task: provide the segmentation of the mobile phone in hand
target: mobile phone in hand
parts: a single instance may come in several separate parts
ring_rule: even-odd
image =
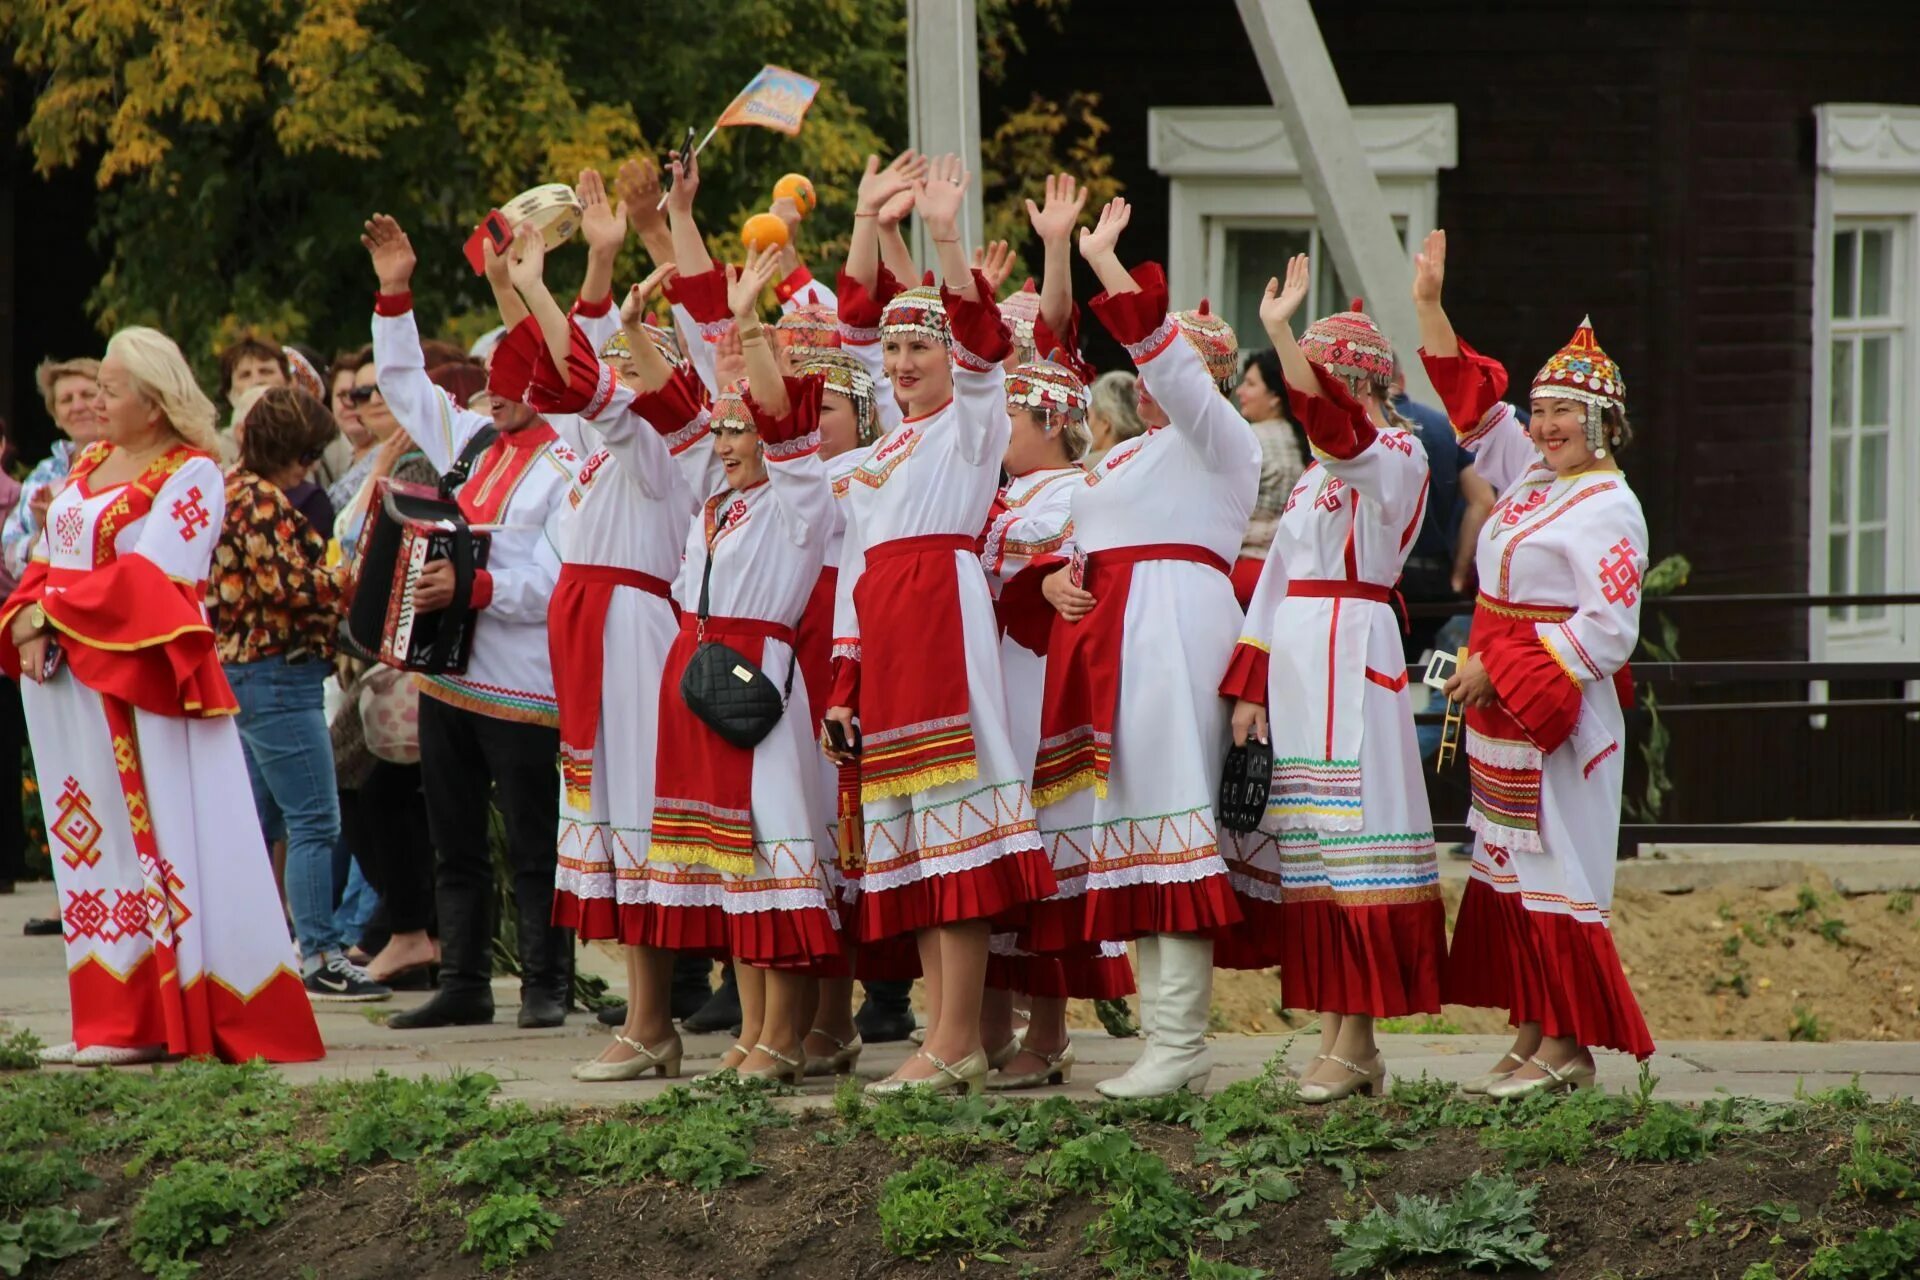
[[[488,213],[463,246],[463,251],[475,275],[483,275],[485,271],[484,245],[490,242],[496,254],[505,254],[513,240],[513,229],[499,210],[495,209]]]
[[[853,737],[850,741],[844,727],[838,720],[826,719],[823,723],[823,729],[829,749],[837,753],[856,756],[860,754],[861,747],[859,731],[855,725]]]
[[[1085,572],[1087,557],[1085,550],[1075,548],[1069,563],[1069,581],[1074,588],[1084,589],[1085,583]]]
[[[64,650],[57,638],[50,638],[45,648],[41,665],[39,678],[42,683],[49,681],[60,672],[65,662]]]

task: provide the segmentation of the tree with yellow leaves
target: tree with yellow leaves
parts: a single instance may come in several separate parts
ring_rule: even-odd
[[[203,365],[224,338],[244,326],[329,349],[365,341],[367,304],[356,229],[375,208],[400,215],[423,250],[415,285],[423,312],[458,330],[483,325],[482,299],[459,248],[484,211],[537,182],[568,181],[590,164],[610,174],[622,159],[669,146],[688,125],[703,128],[765,61],[795,67],[823,82],[805,129],[795,138],[753,129],[722,130],[705,155],[702,202],[730,225],[768,205],[770,178],[788,170],[808,173],[822,196],[820,214],[808,222],[809,254],[831,265],[848,236],[853,189],[867,154],[905,145],[905,11],[901,0],[649,0],[645,5],[594,7],[567,0],[520,0],[512,6],[439,5],[420,0],[13,0],[0,7],[0,46],[38,87],[24,131],[39,171],[90,166],[100,190],[95,236],[108,265],[88,304],[102,330],[148,322],[174,334]],[[1102,129],[1091,103],[1036,103],[994,132],[990,152],[1021,161],[1018,182],[1029,183],[1071,151],[1074,137]],[[982,0],[982,40],[1018,40],[1009,16],[1018,4],[1051,11],[1067,0]],[[988,186],[995,210],[1016,210],[1027,191]]]

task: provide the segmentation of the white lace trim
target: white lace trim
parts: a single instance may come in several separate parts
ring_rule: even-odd
[[[991,839],[969,849],[946,855],[924,855],[909,865],[881,873],[870,872],[862,879],[862,892],[870,894],[894,890],[930,879],[937,875],[952,875],[984,867],[1001,858],[1027,850],[1038,850],[1042,847],[1038,833],[1030,828]]]
[[[709,428],[710,412],[704,408],[699,410],[691,420],[678,430],[663,434],[663,440],[671,454],[677,455],[706,435]]]
[[[1197,853],[1191,860],[1171,865],[1149,863],[1103,871],[1097,863],[1089,866],[1085,879],[1089,890],[1109,890],[1141,885],[1191,884],[1216,876],[1228,876],[1225,862],[1216,849],[1203,854]]]
[[[988,372],[995,363],[969,350],[956,339],[951,348],[954,361],[963,368],[976,373]]]
[[[763,453],[769,462],[785,462],[807,456],[816,452],[820,443],[820,433],[816,430],[808,434],[788,441],[763,443]]]
[[[1140,342],[1123,345],[1129,356],[1137,364],[1157,354],[1171,339],[1177,326],[1177,322],[1172,314],[1168,313],[1163,319],[1159,326]]]
[[[1514,852],[1531,853],[1544,851],[1538,830],[1503,825],[1477,808],[1470,808],[1467,817],[1467,828],[1479,834],[1486,843]]]
[[[879,341],[880,331],[878,327],[856,327],[841,321],[839,329],[843,343],[854,345],[871,345]]]
[[[1470,758],[1495,767],[1513,769],[1541,769],[1544,754],[1530,743],[1521,743],[1484,737],[1470,728],[1466,732],[1466,749]]]

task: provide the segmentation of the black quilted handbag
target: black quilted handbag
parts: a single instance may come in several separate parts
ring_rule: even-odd
[[[1271,746],[1250,736],[1244,745],[1231,747],[1226,757],[1216,810],[1218,821],[1226,828],[1244,833],[1256,830],[1265,815],[1270,793],[1273,759]]]
[[[686,667],[680,683],[680,693],[687,707],[729,744],[742,749],[752,749],[770,733],[783,714],[786,697],[790,694],[796,657],[790,660],[784,688],[777,690],[761,668],[737,650],[721,642],[702,640]],[[710,540],[696,617],[702,625],[708,619],[714,543]],[[716,540],[727,514],[723,511],[713,533]]]

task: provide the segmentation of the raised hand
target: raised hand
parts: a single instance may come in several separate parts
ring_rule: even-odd
[[[1287,266],[1284,282],[1277,277],[1270,280],[1263,294],[1259,312],[1263,325],[1271,335],[1281,329],[1290,329],[1290,321],[1309,292],[1311,281],[1310,260],[1305,253],[1292,256]]]
[[[669,172],[672,178],[672,185],[667,195],[667,207],[670,213],[684,215],[691,214],[699,185],[698,157],[689,152],[684,158],[678,150],[670,152]]]
[[[659,168],[650,157],[624,162],[616,175],[616,191],[635,232],[641,234],[665,222],[660,206],[662,194]]]
[[[926,160],[910,150],[900,154],[883,169],[877,155],[870,155],[857,191],[857,213],[879,216],[883,210],[897,207],[901,193],[911,193],[917,179],[925,173]],[[911,207],[910,199],[897,217],[888,220],[898,222]]]
[[[1080,229],[1079,248],[1082,257],[1091,264],[1097,258],[1115,257],[1119,237],[1130,221],[1131,211],[1129,203],[1125,199],[1116,197],[1103,206],[1095,227]]]
[[[780,197],[773,200],[768,211],[780,219],[788,230],[788,241],[790,245],[796,242],[799,227],[803,221],[803,216],[796,201],[790,197]]]
[[[729,263],[726,268],[729,307],[738,324],[757,317],[760,297],[779,273],[780,249],[770,246],[749,255],[747,263],[739,269]]]
[[[1043,243],[1068,238],[1077,224],[1089,195],[1088,189],[1079,186],[1071,174],[1054,174],[1045,179],[1044,205],[1037,206],[1030,197],[1024,202],[1032,226]]]
[[[1417,305],[1439,305],[1441,301],[1446,259],[1446,233],[1442,228],[1428,233],[1415,257],[1415,269],[1412,286],[1412,297]]]
[[[383,293],[394,294],[407,292],[417,263],[417,257],[408,237],[397,221],[389,215],[376,213],[365,223],[361,242],[368,252]]]
[[[678,273],[677,265],[670,262],[656,267],[645,279],[632,285],[620,308],[620,319],[622,327],[630,331],[637,331],[645,321],[653,299],[666,282]]]
[[[610,255],[617,252],[623,243],[627,232],[626,208],[624,203],[617,207],[609,203],[604,182],[598,171],[590,168],[580,171],[575,190],[582,204],[581,230],[589,251]]]
[[[915,184],[915,209],[935,237],[951,237],[957,230],[959,216],[971,177],[957,155],[950,154],[932,159],[925,177]]]
[[[982,248],[975,249],[972,260],[972,267],[983,275],[993,296],[998,297],[1004,284],[1010,275],[1014,264],[1014,255],[1007,241],[1001,240],[992,242]]]
[[[509,277],[514,287],[524,293],[543,286],[544,258],[546,252],[543,234],[528,223],[523,223],[515,228],[514,237],[507,256]]]
[[[747,377],[747,370],[744,349],[737,325],[728,327],[715,341],[715,384],[723,390],[736,386]]]
[[[909,185],[890,197],[879,209],[877,219],[881,225],[889,228],[896,227],[906,219],[914,210],[916,193],[913,187]]]

